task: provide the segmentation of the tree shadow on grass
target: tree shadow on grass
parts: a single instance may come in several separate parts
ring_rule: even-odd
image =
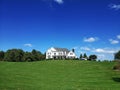
[[[120,78],[118,77],[113,77],[112,79],[116,82],[120,82]]]

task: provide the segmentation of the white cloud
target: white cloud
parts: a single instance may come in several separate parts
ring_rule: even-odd
[[[118,52],[119,49],[120,51],[120,48],[118,47],[116,48],[96,48],[91,50],[91,52],[95,53],[98,57],[98,61],[99,59],[102,60],[113,60],[114,58],[114,53]]]
[[[120,39],[120,35],[117,35],[117,38]]]
[[[97,49],[95,49],[94,52],[100,53],[104,53],[105,51],[103,49],[99,48]]]
[[[97,54],[98,59],[103,60],[106,58],[105,54]]]
[[[59,4],[63,4],[64,3],[63,0],[54,0],[55,2]]]
[[[113,54],[109,54],[105,53],[107,54],[97,54],[98,61],[99,60],[114,60],[114,55]]]
[[[92,37],[89,37],[91,38],[84,38],[84,42],[94,42],[98,40],[98,38],[94,37],[96,38]]]
[[[109,6],[111,9],[120,10],[120,4],[110,4]]]
[[[24,44],[25,47],[32,47],[32,44],[28,43],[29,44]]]
[[[71,49],[78,49],[79,47],[80,46],[76,46]]]
[[[79,47],[81,46],[77,46],[75,47],[76,51],[75,49],[76,53],[76,54],[79,58],[80,54],[82,54],[86,53],[88,56],[93,54],[97,55],[99,61],[100,60],[113,60],[114,58],[114,54],[120,50],[120,47],[113,47],[115,48],[110,47],[98,48],[100,47],[96,48],[92,46],[83,46]]]
[[[98,53],[102,53],[113,54],[115,53],[119,50],[112,49],[108,49],[98,48],[92,51]]]
[[[110,43],[113,44],[118,44],[120,42],[117,40],[109,39]]]
[[[92,50],[90,48],[86,47],[82,47],[79,49],[83,50],[88,51]]]

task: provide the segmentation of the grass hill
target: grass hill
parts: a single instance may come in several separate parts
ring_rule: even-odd
[[[48,61],[29,62],[0,62],[0,90],[120,90],[120,72],[118,71],[113,71],[112,68],[115,64],[114,62],[96,62],[71,60],[50,60]]]

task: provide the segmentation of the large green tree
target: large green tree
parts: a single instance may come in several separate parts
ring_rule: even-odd
[[[118,52],[114,54],[114,58],[118,63],[112,68],[115,70],[120,70],[120,49]]]
[[[25,52],[24,59],[24,61],[30,61],[28,62],[32,61],[36,61],[43,60],[45,59],[43,54],[41,52],[34,49],[30,52]]]
[[[32,51],[32,57],[34,61],[42,60],[41,59],[42,53],[41,52],[34,49]]]
[[[25,52],[24,57],[24,61],[28,61],[29,62],[34,61],[32,55],[32,53],[30,52]]]
[[[46,58],[46,53],[40,55],[40,60],[45,60]]]
[[[11,61],[16,62],[23,61],[24,53],[24,51],[20,49],[11,49],[7,50],[7,52],[5,53],[5,57],[4,60],[7,61]]]
[[[120,49],[116,54],[115,52],[114,59],[116,60],[120,60]]]
[[[4,53],[5,55],[4,51],[0,51],[0,61],[3,61],[4,57]]]
[[[80,59],[84,58],[83,57],[81,53],[80,55]]]
[[[86,54],[87,53],[84,53],[83,58],[87,58],[86,59],[88,58]]]
[[[97,57],[96,55],[90,55],[89,58],[90,61],[96,61]]]

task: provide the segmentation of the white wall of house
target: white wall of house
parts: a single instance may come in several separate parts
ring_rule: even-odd
[[[76,56],[74,52],[70,51],[67,55],[67,58],[76,58]]]
[[[46,52],[46,59],[54,58],[53,57],[54,53],[52,53],[57,51],[52,47],[53,48],[48,49]]]

